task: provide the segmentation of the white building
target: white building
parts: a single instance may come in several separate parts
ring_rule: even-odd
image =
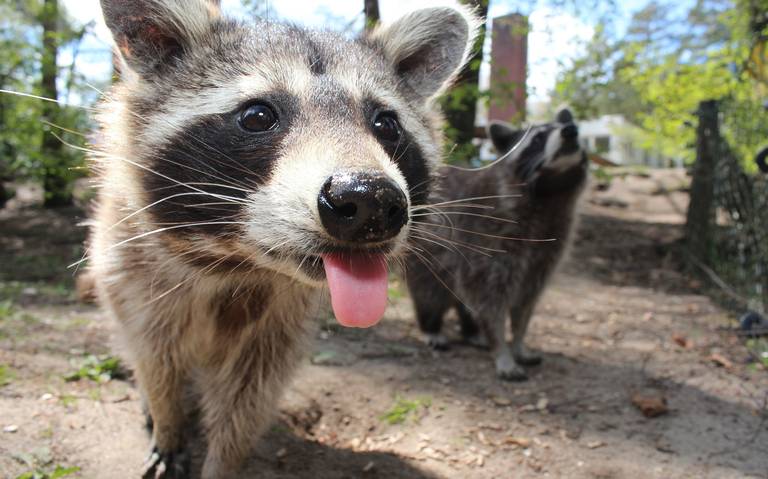
[[[589,152],[597,154],[618,165],[643,165],[657,168],[662,167],[683,166],[682,159],[673,159],[664,157],[660,154],[641,149],[635,145],[634,134],[636,127],[630,123],[621,115],[605,115],[599,118],[590,120],[582,120],[578,122],[580,137],[582,144]]]

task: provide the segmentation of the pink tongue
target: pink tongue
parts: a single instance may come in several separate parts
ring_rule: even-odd
[[[358,254],[348,255],[331,254],[322,256],[331,295],[332,306],[338,322],[343,326],[365,328],[375,325],[382,317],[386,308],[388,280],[387,266],[383,256]]]

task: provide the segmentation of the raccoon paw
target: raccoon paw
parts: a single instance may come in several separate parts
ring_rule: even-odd
[[[166,452],[162,452],[154,446],[144,465],[144,469],[142,475],[142,479],[189,479],[189,464],[190,460],[188,455],[185,451]]]
[[[449,349],[449,343],[447,338],[441,334],[426,334],[426,343],[431,349],[440,351],[444,351]]]
[[[527,366],[536,366],[542,364],[542,357],[540,354],[533,352],[529,350],[523,350],[525,351],[518,352],[514,354],[514,358],[516,362],[522,365]]]
[[[496,359],[496,374],[500,379],[508,381],[524,381],[528,379],[528,376],[524,368],[516,363],[511,357],[501,357]]]

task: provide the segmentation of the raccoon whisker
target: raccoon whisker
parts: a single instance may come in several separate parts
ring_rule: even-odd
[[[451,242],[433,233],[427,231],[414,229],[413,238],[421,240],[437,245],[441,247],[457,253],[457,254],[461,254],[461,251]],[[432,239],[422,236],[425,234],[436,239]]]
[[[227,278],[233,275],[238,268],[247,262],[249,262],[255,255],[260,254],[258,250],[252,253],[245,258],[239,263],[230,270],[225,276]],[[242,279],[239,283],[235,290],[234,290],[232,294],[232,298],[235,299],[240,288],[246,283],[246,279]]]
[[[50,122],[46,120],[41,120],[39,121],[43,124],[71,134],[85,138],[88,136],[84,134],[85,133],[74,131],[76,130],[69,129],[60,125]]]
[[[182,134],[194,140],[199,144],[216,152],[232,162],[237,169],[243,173],[248,174],[252,173],[239,165],[239,163],[224,153],[218,150],[209,144],[187,131],[182,131]],[[219,173],[215,169],[198,158],[190,155],[185,155],[204,166],[206,166],[215,173]],[[193,147],[195,151],[201,154],[203,158],[223,164],[220,160],[211,157],[205,154],[205,152]],[[129,109],[125,109],[129,114],[143,121],[149,121],[147,117],[139,114]],[[223,175],[236,185],[247,186],[246,184],[228,175]],[[109,99],[111,97],[90,84],[90,87],[99,93],[105,98]],[[165,118],[160,117],[159,119],[168,125],[173,127],[173,124]],[[195,170],[205,174],[211,174],[211,173]],[[220,176],[216,179],[222,179]],[[180,165],[186,167],[188,165]]]
[[[417,233],[425,234],[449,244],[457,246],[462,246],[475,252],[485,254],[484,252],[497,253],[507,253],[507,251],[476,244],[447,238],[430,231],[426,228],[413,227],[413,231]]]
[[[497,221],[514,224],[518,224],[518,222],[514,220],[507,219],[489,215],[485,215],[476,213],[456,211],[446,211],[442,212],[430,212],[414,214],[410,215],[413,217],[432,216],[455,215],[477,217]]]
[[[491,253],[507,253],[507,251],[469,243],[448,239],[425,230],[414,229],[415,232],[429,235],[440,239],[455,246],[461,246],[474,252],[485,256],[492,257]],[[442,244],[440,245],[449,249],[446,245]]]
[[[208,186],[212,186],[241,191],[247,193],[252,193],[254,189],[248,189],[222,184],[206,182],[184,182],[185,185]]]
[[[432,227],[451,229],[458,231],[490,238],[506,240],[534,242],[549,242],[556,241],[556,238],[539,239],[531,238],[524,238],[495,235],[450,226],[432,223],[413,221],[413,223]]]
[[[65,145],[71,148],[93,154],[95,154],[107,159],[113,159],[125,162],[148,172],[154,174],[177,184],[177,185],[189,188],[196,192],[212,196],[213,197],[223,199],[229,199],[235,201],[242,202],[242,198],[239,198],[222,195],[205,191],[177,180],[131,160],[121,157],[113,155],[109,155],[98,151],[87,148],[74,145],[65,141],[60,137],[53,133],[51,134]]]
[[[118,221],[109,227],[106,231],[110,231],[121,224],[133,217],[163,202],[173,199],[177,197],[195,195],[206,195],[209,193],[191,192],[185,193],[180,193],[163,198],[154,202],[131,213],[127,216]],[[220,204],[232,204],[232,201],[228,201]]]
[[[439,206],[452,204],[464,202],[469,201],[479,201],[493,199],[514,198],[518,198],[524,196],[521,194],[515,194],[513,195],[494,195],[465,198],[454,200],[441,202],[432,204],[427,206]]]
[[[532,126],[528,126],[522,137],[506,152],[495,160],[485,165],[475,168],[466,168],[455,165],[446,164],[446,167],[462,171],[469,172],[481,171],[492,168],[494,166],[504,161],[515,151],[522,145],[529,135],[532,130]]]
[[[167,231],[187,227],[191,227],[213,225],[231,225],[235,224],[242,225],[247,225],[247,222],[237,221],[212,221],[208,222],[180,224],[157,229],[139,234],[111,245],[108,250],[114,249],[130,242]]]
[[[469,311],[472,313],[473,309],[466,305],[463,301],[443,280],[433,269],[427,261],[423,255],[415,251],[412,251],[414,254],[424,265],[443,287],[445,287],[457,301]]]
[[[186,278],[174,286],[148,302],[144,305],[149,305],[163,298],[184,285],[210,271],[233,255],[234,255],[234,252],[213,261],[210,264],[196,272],[192,275]],[[150,286],[150,297],[153,297],[154,279]],[[177,259],[184,255],[184,254],[173,257],[173,259]],[[191,251],[191,253],[197,253],[197,251]]]
[[[454,252],[460,256],[466,261],[469,262],[469,260],[464,254],[464,253],[453,245],[441,243],[441,242],[415,234],[413,237],[420,241],[424,241],[429,243],[434,244],[440,247]],[[434,257],[432,253],[424,249],[422,252],[431,256]],[[478,254],[483,254],[482,252],[478,252]]]
[[[97,111],[97,109],[93,107],[88,107],[80,105],[75,105],[66,103],[59,100],[41,96],[27,93],[12,91],[13,90],[0,89],[0,93],[8,94],[22,97],[40,100],[48,102],[56,103],[62,106],[69,107],[77,108],[93,112]]]
[[[405,245],[405,249],[407,253],[415,254],[419,253],[424,254],[425,250],[416,247],[412,245]],[[407,268],[407,263],[403,260],[400,265],[404,272]],[[427,263],[434,267],[434,264],[425,257],[422,259],[428,262]]]

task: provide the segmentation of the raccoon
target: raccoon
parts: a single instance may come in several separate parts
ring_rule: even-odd
[[[97,210],[90,239],[90,265],[100,301],[117,321],[117,336],[144,398],[152,426],[152,452],[142,476],[146,478],[189,478],[189,442],[183,431],[190,421],[186,399],[191,396],[207,446],[201,474],[204,479],[232,478],[269,422],[276,402],[305,348],[309,318],[324,286],[328,286],[336,317],[344,326],[369,327],[379,320],[386,305],[387,264],[401,256],[409,241],[412,210],[428,198],[432,175],[441,157],[440,118],[435,99],[448,86],[467,59],[478,23],[472,12],[459,7],[418,10],[355,39],[262,20],[248,23],[222,17],[218,2],[203,0],[100,0],[105,20],[113,35],[121,61],[121,78],[100,107],[101,134],[92,159],[101,179]]]
[[[441,179],[427,208],[419,216],[427,219],[413,222],[414,236],[418,237],[417,245],[406,263],[406,278],[421,330],[426,333],[430,346],[440,349],[447,346],[447,339],[440,334],[444,314],[452,307],[457,310],[462,336],[470,343],[488,345],[494,357],[497,375],[505,380],[523,380],[528,377],[523,366],[539,364],[542,358],[525,348],[524,339],[536,302],[569,243],[576,213],[577,201],[587,181],[587,156],[580,146],[577,127],[569,110],[563,108],[552,123],[535,126],[526,130],[516,130],[506,123],[493,122],[489,128],[489,135],[497,151],[509,153],[493,166],[480,171],[462,170],[446,166],[440,169]],[[505,340],[506,316],[511,318],[513,340],[510,349]]]

